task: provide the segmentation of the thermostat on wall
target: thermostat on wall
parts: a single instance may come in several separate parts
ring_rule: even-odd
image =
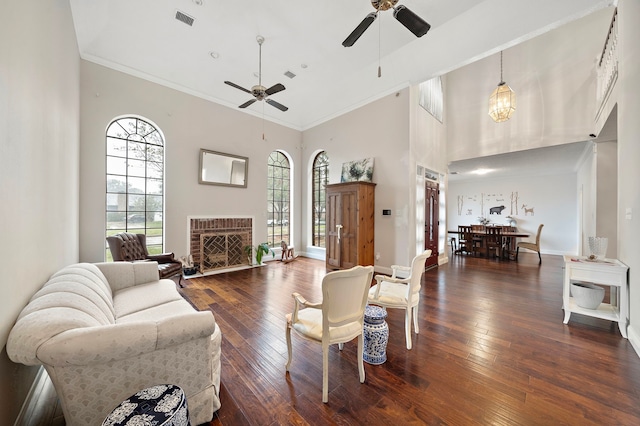
[[[391,210],[389,209],[383,209],[382,214],[385,216],[390,216],[391,214]]]

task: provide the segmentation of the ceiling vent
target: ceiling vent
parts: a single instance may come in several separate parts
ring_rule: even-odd
[[[178,10],[176,12],[175,18],[180,21],[190,26],[192,26],[194,21],[194,18]]]
[[[294,73],[290,71],[287,71],[283,74],[286,76],[290,78],[291,79],[292,79],[297,75],[295,74]]]

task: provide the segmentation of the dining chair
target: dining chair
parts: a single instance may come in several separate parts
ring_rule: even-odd
[[[517,261],[518,257],[519,249],[522,248],[537,252],[539,259],[539,264],[541,264],[540,241],[541,232],[544,224],[540,224],[537,231],[535,243],[522,241],[517,243],[516,253],[515,260]]]
[[[472,247],[475,255],[476,252],[482,252],[484,244],[483,236],[486,232],[487,226],[480,224],[478,225],[471,225],[472,235]]]
[[[516,248],[515,239],[512,235],[505,235],[505,233],[513,233],[517,232],[517,227],[508,225],[509,226],[502,226],[503,236],[503,257],[510,259],[515,259],[515,252]]]
[[[379,275],[375,275],[376,283],[369,291],[368,303],[380,306],[384,308],[396,308],[405,310],[405,331],[406,345],[408,350],[412,349],[411,331],[411,319],[413,318],[414,329],[417,335],[419,333],[418,318],[418,310],[420,298],[421,280],[426,260],[431,254],[431,250],[428,250],[416,256],[412,261],[411,267],[396,265],[392,265],[392,276]],[[408,277],[402,278],[397,276],[398,272],[410,273]]]
[[[329,346],[336,343],[341,351],[344,343],[358,337],[357,359],[360,383],[364,383],[365,375],[363,360],[363,344],[364,311],[367,304],[368,291],[371,285],[374,268],[370,266],[356,266],[350,269],[330,272],[322,278],[322,302],[313,303],[308,301],[298,293],[293,293],[294,303],[294,309],[292,313],[286,315],[286,338],[288,353],[288,359],[284,369],[289,372],[292,359],[291,329],[304,338],[321,343],[322,350],[323,368],[322,402],[328,403],[328,354]]]
[[[460,225],[458,228],[459,232],[459,252],[463,252],[468,253],[475,255],[477,251],[479,246],[478,241],[474,238],[474,234],[471,226]]]
[[[456,237],[452,236],[448,237],[448,238],[451,249],[451,251],[452,255],[458,253],[458,248],[457,241]]]
[[[487,257],[489,257],[491,253],[495,251],[495,257],[501,258],[503,253],[503,246],[502,227],[486,227],[485,245],[486,253]]]

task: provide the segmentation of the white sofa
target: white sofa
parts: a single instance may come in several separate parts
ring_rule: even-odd
[[[198,312],[179,294],[173,280],[159,279],[157,263],[153,262],[113,262],[96,264],[82,263],[68,266],[54,274],[34,296],[20,314],[8,338],[6,349],[11,361],[29,365],[44,365],[54,385],[62,406],[66,425],[98,425],[121,402],[141,389],[158,384],[174,384],[180,386],[186,394],[191,424],[196,425],[210,421],[219,407],[221,334],[211,311]]]

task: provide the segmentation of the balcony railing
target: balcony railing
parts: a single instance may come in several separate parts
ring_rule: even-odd
[[[602,53],[598,59],[596,70],[597,74],[596,95],[596,104],[597,106],[596,121],[600,118],[605,104],[613,89],[617,80],[618,74],[618,32],[617,9],[613,15],[606,41]]]

